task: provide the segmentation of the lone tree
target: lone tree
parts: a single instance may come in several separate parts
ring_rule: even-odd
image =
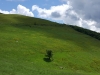
[[[52,57],[53,56],[52,51],[53,50],[46,50],[46,58],[47,56],[50,61]]]

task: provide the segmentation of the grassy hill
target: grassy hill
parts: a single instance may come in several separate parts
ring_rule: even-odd
[[[77,31],[70,26],[60,24],[46,20],[41,19],[37,18],[28,17],[20,15],[8,15],[0,14],[0,75],[100,75],[100,40],[94,38],[90,36]],[[46,50],[50,50],[49,49],[53,51],[53,60],[52,62],[48,62],[44,61],[45,54]]]

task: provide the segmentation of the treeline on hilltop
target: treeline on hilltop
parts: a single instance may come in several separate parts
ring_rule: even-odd
[[[0,14],[4,14],[2,13],[0,12]]]
[[[100,33],[99,33],[86,29],[76,26],[69,25],[70,27],[77,31],[88,35],[99,40],[100,40]]]

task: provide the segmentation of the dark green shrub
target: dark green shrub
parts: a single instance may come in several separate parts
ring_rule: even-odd
[[[45,55],[50,61],[52,57],[53,56],[52,51],[53,50],[46,50],[46,55]]]

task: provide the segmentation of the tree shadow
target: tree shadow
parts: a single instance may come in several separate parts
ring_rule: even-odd
[[[46,62],[51,62],[52,60],[46,57],[42,59]]]

